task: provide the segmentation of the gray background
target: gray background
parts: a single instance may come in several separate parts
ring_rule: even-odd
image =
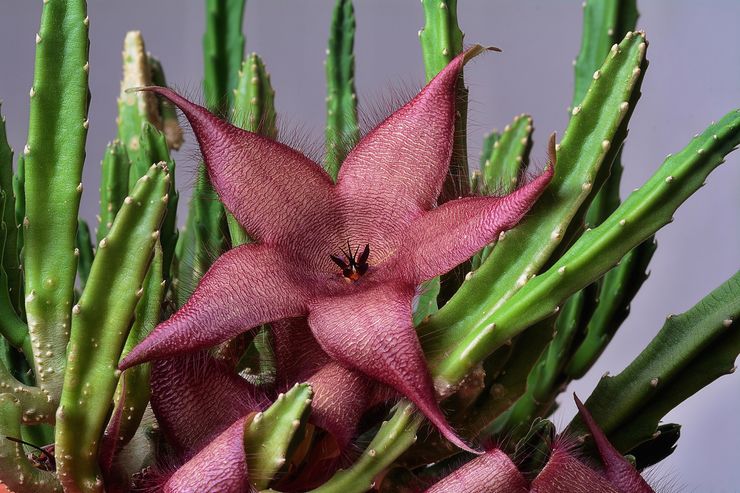
[[[650,65],[643,86],[643,96],[633,116],[624,157],[623,195],[646,180],[669,152],[678,151],[693,135],[740,103],[740,2],[645,1],[641,2],[639,26],[648,32]],[[572,61],[580,45],[581,1],[460,1],[459,13],[467,42],[498,45],[505,53],[483,56],[465,70],[471,93],[469,136],[471,163],[475,167],[483,133],[502,127],[517,113],[532,113],[536,128],[533,156],[543,162],[545,137],[553,130],[563,133],[572,89]],[[738,225],[740,154],[735,153],[677,213],[674,222],[658,234],[659,247],[651,265],[651,276],[633,304],[632,314],[593,371],[570,388],[585,398],[603,372],[619,372],[657,332],[667,314],[682,312],[728,277],[740,266],[740,236]],[[92,100],[82,215],[93,225],[97,206],[98,165],[106,142],[114,137],[121,45],[126,30],[142,29],[149,49],[163,61],[170,82],[193,93],[199,88],[202,70],[201,45],[203,10],[201,1],[154,0],[90,1],[91,34],[90,73]],[[305,128],[320,142],[324,118],[324,76],[322,64],[333,0],[295,1],[249,0],[246,19],[247,49],[261,53],[270,71],[277,94],[276,106],[282,121]],[[723,378],[668,415],[666,421],[682,423],[683,431],[677,451],[652,473],[656,484],[670,491],[740,492],[738,440],[740,436],[740,380],[736,376]],[[389,87],[418,87],[424,80],[417,33],[424,20],[418,1],[360,0],[356,2],[358,30],[356,48],[358,94],[361,102],[383,101]],[[0,0],[0,94],[13,148],[22,150],[27,124],[27,101],[32,79],[34,42],[42,1]],[[192,136],[189,149],[179,153],[179,184],[192,184]],[[556,424],[566,424],[575,409],[568,397],[555,417]]]

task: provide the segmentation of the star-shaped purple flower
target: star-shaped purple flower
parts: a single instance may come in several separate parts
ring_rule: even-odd
[[[412,323],[412,302],[419,284],[447,272],[518,223],[547,186],[554,172],[554,141],[550,144],[551,164],[542,175],[505,197],[465,197],[436,206],[452,153],[457,83],[465,62],[484,50],[477,45],[454,59],[419,94],[361,139],[343,162],[336,185],[320,166],[293,148],[231,125],[165,87],[144,88],[170,99],[186,115],[198,140],[212,184],[226,207],[256,241],[228,251],[205,274],[189,301],[171,318],[161,324],[119,364],[122,370],[142,362],[210,347],[261,324],[292,317],[307,317],[312,334],[325,352],[340,365],[389,386],[411,400],[452,443],[469,450],[450,427],[438,405],[429,371]]]

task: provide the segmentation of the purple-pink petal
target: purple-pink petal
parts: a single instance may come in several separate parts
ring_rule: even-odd
[[[625,493],[653,493],[653,490],[641,476],[634,466],[627,461],[613,446],[593,418],[589,411],[578,398],[574,393],[574,398],[581,418],[588,428],[598,449],[600,457],[604,467],[605,476],[618,488]]]
[[[168,442],[179,456],[187,458],[198,452],[236,421],[250,413],[263,410],[267,403],[265,397],[252,385],[206,353],[202,353],[157,361],[153,363],[151,379],[151,404],[161,429]]]
[[[448,170],[452,151],[457,83],[465,62],[483,50],[481,46],[475,46],[453,60],[409,102],[390,116],[362,139],[346,158],[340,170],[337,183],[337,192],[340,197],[346,197],[345,204],[355,210],[349,211],[353,221],[359,221],[358,229],[379,230],[386,235],[401,232],[405,224],[435,205]]]
[[[305,318],[282,320],[272,324],[272,339],[277,371],[278,388],[283,391],[298,382],[309,382],[313,391],[310,419],[312,423],[333,435],[340,449],[344,450],[355,436],[359,420],[368,407],[376,384],[359,372],[349,369],[332,360],[319,345],[312,334]]]
[[[315,216],[311,211],[328,209],[332,188],[331,179],[321,167],[297,151],[273,140],[238,128],[216,117],[204,108],[185,99],[170,89],[161,87],[147,87],[140,90],[151,91],[168,99],[182,111],[190,122],[201,149],[211,182],[225,206],[246,229],[251,236],[261,242],[270,244],[300,241],[317,226],[307,219]]]
[[[564,446],[556,445],[546,465],[532,483],[529,492],[536,493],[626,493],[619,490],[615,487],[604,477],[596,471],[587,466],[574,457]]]
[[[311,422],[333,435],[340,450],[344,450],[355,436],[360,419],[368,407],[372,389],[375,384],[362,374],[356,371],[351,370],[335,362],[329,362],[307,379],[314,392],[311,410]]]
[[[124,369],[142,362],[210,347],[261,324],[282,318],[306,315],[304,286],[312,284],[307,279],[270,246],[247,244],[228,251],[217,260],[201,280],[192,296],[184,306],[168,320],[160,324],[120,362],[119,367]]]
[[[243,443],[244,427],[248,417],[242,417],[221,433],[174,473],[166,482],[162,489],[163,493],[243,493],[252,491],[247,479],[247,466]]]
[[[500,233],[514,227],[523,217],[547,187],[554,173],[554,135],[550,142],[551,154],[549,166],[544,173],[512,193],[502,197],[470,197],[447,202],[440,207],[416,219],[409,227],[401,239],[398,251],[384,275],[402,276],[410,282],[416,284],[447,272],[470,257],[486,245],[497,239]]]
[[[436,400],[433,385],[420,344],[416,336],[411,319],[411,305],[414,294],[414,288],[382,284],[356,290],[347,295],[320,299],[311,304],[308,321],[314,336],[325,351],[342,365],[355,369],[374,379],[395,389],[414,403],[450,442],[466,450],[473,451],[455,433],[447,422]]]
[[[528,489],[528,483],[518,470],[517,466],[513,463],[505,453],[498,449],[492,449],[465,464],[425,491],[427,493],[526,493]]]

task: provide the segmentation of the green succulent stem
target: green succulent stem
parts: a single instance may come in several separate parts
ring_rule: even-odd
[[[94,250],[92,244],[91,236],[89,227],[85,221],[79,218],[78,223],[77,236],[76,240],[78,256],[78,274],[81,289],[83,290],[89,276],[90,270],[94,257]]]
[[[495,430],[515,437],[526,431],[528,424],[537,416],[546,416],[554,407],[554,399],[571,378],[562,372],[579,345],[582,334],[589,330],[593,331],[590,343],[581,350],[581,362],[587,361],[583,356],[584,350],[591,350],[588,361],[593,362],[624,319],[609,318],[609,329],[601,326],[588,328],[589,320],[595,309],[599,310],[598,319],[603,322],[605,314],[612,315],[623,311],[644,280],[644,268],[634,276],[631,271],[636,267],[635,256],[648,250],[640,247],[627,254],[622,263],[600,281],[572,295],[563,305],[556,322],[554,337],[528,375],[526,391],[516,403],[492,425]],[[583,100],[598,70],[614,45],[635,28],[637,13],[634,1],[609,1],[586,2],[584,6],[583,35],[581,49],[575,64],[575,88],[571,109],[577,107]],[[599,226],[620,204],[619,190],[622,171],[620,148],[611,163],[608,177],[597,180],[591,191],[592,197],[587,198],[570,224],[564,236],[564,240],[552,256],[557,259],[573,238],[581,234],[583,217],[587,227]],[[636,284],[629,285],[630,293],[622,292],[612,284],[616,278],[627,276]],[[542,339],[528,331],[520,336],[525,344],[528,338]],[[601,344],[600,349],[594,345],[595,340]],[[609,330],[609,337],[604,334],[604,330]],[[576,113],[571,118],[579,118]],[[652,240],[644,243],[652,245]]]
[[[668,411],[719,377],[734,372],[734,362],[740,352],[740,331],[737,326],[740,315],[740,271],[683,314],[669,316],[659,333],[631,364],[616,376],[604,376],[586,403],[594,418],[620,452],[626,452],[653,437],[660,421]],[[576,416],[569,426],[569,430],[578,435],[585,433],[583,423]]]
[[[311,387],[307,384],[297,384],[285,394],[280,394],[272,405],[263,412],[258,413],[250,420],[246,421],[244,433],[244,447],[247,460],[247,468],[250,472],[249,481],[255,488],[260,489],[266,488],[275,475],[285,463],[289,447],[293,441],[294,437],[306,420],[309,413],[312,395]]]
[[[52,423],[54,419],[54,413],[56,408],[56,404],[54,400],[48,392],[38,387],[29,385],[19,381],[5,364],[0,364],[0,391],[13,394],[20,402],[23,410],[22,420],[22,424]]]
[[[421,0],[425,19],[425,26],[419,32],[419,39],[421,44],[427,83],[435,76],[453,59],[462,52],[464,35],[459,26],[457,14],[457,0]],[[452,159],[449,170],[440,199],[442,202],[464,196],[469,195],[469,174],[467,160],[467,115],[468,93],[461,76],[458,83],[456,105],[456,113]]]
[[[57,469],[66,492],[103,492],[103,482],[98,464],[98,449],[120,374],[117,365],[128,335],[136,306],[143,293],[142,285],[147,274],[155,243],[159,237],[159,228],[166,211],[169,177],[165,163],[156,164],[139,180],[130,196],[126,198],[108,234],[99,244],[86,286],[78,302],[72,309],[72,324],[63,391],[57,414],[55,442],[57,457]],[[125,271],[117,268],[122,265],[126,265]]]
[[[87,115],[89,98],[88,85],[88,21],[85,0],[48,0],[43,6],[37,42],[33,85],[31,91],[28,140],[24,149],[25,203],[23,261],[25,280],[25,307],[33,349],[36,383],[56,400],[60,395],[70,327],[70,312],[74,299],[74,288],[77,266],[75,247],[79,204],[82,191],[81,181],[88,124]]]
[[[238,73],[244,57],[245,40],[242,29],[246,0],[206,0],[206,27],[202,42],[204,58],[204,93],[209,109],[217,113],[225,114],[227,109],[231,106],[232,97],[231,90],[237,86]]]
[[[3,205],[4,209],[0,220],[4,225],[4,248],[2,256],[2,268],[7,278],[7,292],[11,303],[16,312],[20,312],[20,306],[22,302],[22,278],[20,268],[20,260],[18,244],[18,223],[15,217],[15,208],[16,198],[13,183],[13,152],[7,141],[5,118],[0,113],[0,188],[5,194]],[[2,103],[0,101],[0,110]]]
[[[355,35],[355,18],[352,0],[337,0],[333,12],[325,66],[327,85],[326,106],[327,104],[326,141],[327,155],[325,161],[326,170],[335,181],[341,165],[348,151],[359,139],[359,131],[357,111],[357,97],[354,81],[355,73],[354,69],[355,59],[353,50]]]
[[[650,238],[625,255],[618,266],[608,272],[604,277],[599,288],[598,304],[584,328],[585,336],[572,355],[563,371],[569,379],[578,379],[585,375],[602,353],[621,324],[626,318],[629,313],[629,304],[648,276],[646,269],[657,246],[654,238]]]
[[[163,98],[159,98],[158,104],[159,114],[162,124],[161,130],[165,135],[169,148],[175,150],[179,150],[184,141],[183,131],[179,124],[177,112],[174,106],[170,102]],[[148,55],[148,62],[151,72],[151,79],[153,84],[162,87],[167,87],[166,77],[161,62],[149,52]]]
[[[133,89],[152,85],[151,71],[143,38],[139,31],[129,31],[125,37],[122,55],[123,59],[123,74],[118,102],[118,139],[124,144],[131,166],[131,170],[128,174],[128,184],[127,189],[131,189],[139,178],[145,173],[151,163],[147,164],[146,150],[142,148],[141,137],[142,129],[145,123],[149,123],[161,129],[161,123],[156,96],[149,92],[131,90]]]
[[[4,266],[0,265],[0,333],[11,346],[22,350],[29,360],[33,357],[28,328],[16,311],[11,294],[10,282]],[[10,242],[7,233],[7,226],[3,219],[0,223],[0,257],[4,253],[4,249],[10,248],[14,250],[15,244]],[[4,211],[5,205],[8,201],[4,190],[0,188],[0,216],[5,217]],[[7,367],[12,368],[9,361]]]
[[[636,0],[586,0],[583,4],[583,22],[581,47],[574,64],[575,77],[574,82],[573,107],[579,104],[585,95],[591,83],[592,75],[601,65],[612,46],[620,41],[629,31],[633,31],[636,25],[638,14]]]
[[[645,272],[655,250],[655,241],[648,240],[626,255],[622,262],[598,282],[598,288],[590,290],[597,293],[598,299],[592,301],[598,305],[590,320],[582,316],[583,329],[586,333],[585,339],[575,351],[568,365],[568,378],[578,378],[586,373],[602,352],[629,312],[629,304],[647,277]],[[577,105],[583,97],[592,73],[609,53],[611,46],[627,33],[635,29],[638,16],[636,1],[587,1],[584,8],[582,45],[575,66],[575,86],[572,105]],[[620,204],[620,185],[623,168],[621,162],[621,148],[611,166],[610,174],[591,202],[585,217],[586,227],[592,228],[602,223]],[[573,298],[583,297],[586,293],[578,292]]]
[[[499,372],[494,377],[487,387],[488,393],[475,408],[471,409],[460,421],[468,436],[499,434],[510,421],[505,413],[526,393],[528,381],[528,375],[536,365],[543,352],[553,337],[555,317],[550,317],[537,323],[526,332],[528,337],[514,339],[511,344],[511,351]],[[495,361],[496,352],[485,362]],[[523,433],[528,430],[516,430]],[[489,433],[481,432],[484,428]]]
[[[571,221],[578,215],[599,177],[601,168],[608,168],[618,147],[632,107],[639,93],[639,85],[645,62],[646,41],[641,33],[626,36],[621,44],[615,47],[601,68],[582,104],[573,110],[574,114],[557,149],[557,163],[554,176],[548,188],[520,224],[500,237],[491,253],[478,270],[470,274],[456,293],[420,330],[428,354],[440,355],[470,332],[471,325],[488,318],[525,285],[542,269],[562,240]],[[433,339],[425,334],[437,334]]]
[[[0,393],[0,482],[15,492],[22,493],[30,492],[37,493],[62,493],[62,487],[55,473],[36,468],[28,458],[22,444],[5,437],[21,439],[21,427],[22,415],[24,406],[16,397],[8,393]]]
[[[140,425],[148,404],[150,396],[150,388],[149,383],[151,371],[151,366],[148,362],[128,369],[121,376],[116,397],[116,408],[113,415],[120,411],[121,417],[117,433],[116,444],[117,449],[126,445],[131,441]],[[133,325],[130,330],[120,357],[124,357],[149,334],[160,321],[164,299],[166,282],[163,276],[163,266],[164,262],[161,244],[157,242],[154,249],[154,254],[147,274],[142,287],[143,291],[140,299],[136,306]]]
[[[468,370],[507,341],[538,321],[559,310],[560,305],[571,295],[602,276],[633,248],[647,239],[661,227],[670,222],[676,209],[701,186],[710,172],[724,161],[724,157],[740,143],[740,111],[734,110],[696,136],[681,152],[668,158],[658,170],[643,186],[632,193],[609,218],[598,227],[584,233],[568,251],[546,271],[530,280],[514,295],[491,314],[471,323],[469,331],[442,362],[434,370],[438,386],[444,389],[451,388],[464,377]]]
[[[489,141],[485,147],[486,153],[481,156],[481,174],[486,194],[507,194],[515,189],[521,176],[528,164],[532,141],[533,124],[531,116],[524,114],[516,116],[511,123],[507,125],[500,134],[494,132],[488,136]]]
[[[106,147],[101,166],[101,177],[99,219],[96,236],[97,242],[101,241],[107,234],[119,209],[128,193],[128,179],[130,163],[124,146],[119,140],[115,140]]]

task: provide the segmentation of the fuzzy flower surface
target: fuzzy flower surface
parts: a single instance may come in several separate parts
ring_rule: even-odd
[[[260,135],[236,128],[165,87],[144,88],[168,98],[188,118],[199,143],[212,185],[226,207],[256,242],[235,248],[222,255],[205,274],[190,299],[176,314],[161,324],[119,364],[122,369],[144,362],[211,347],[262,324],[294,317],[306,318],[311,332],[323,351],[338,365],[387,386],[411,400],[450,442],[469,450],[449,426],[437,402],[433,383],[412,323],[412,303],[419,284],[449,271],[519,222],[547,186],[554,172],[554,144],[551,140],[551,164],[544,173],[506,197],[467,197],[436,205],[452,155],[455,113],[456,87],[465,62],[484,50],[477,45],[457,57],[412,99],[361,139],[345,158],[335,184],[322,167],[294,149]]]
[[[573,493],[653,493],[654,491],[635,468],[614,447],[600,428],[584,405],[575,397],[581,419],[585,422],[598,452],[600,467],[594,468],[584,463],[572,446],[566,446],[562,440],[556,441],[552,448],[548,461],[531,482],[527,481],[515,464],[502,450],[495,448],[463,465],[427,489],[424,493],[556,493],[564,492]]]

